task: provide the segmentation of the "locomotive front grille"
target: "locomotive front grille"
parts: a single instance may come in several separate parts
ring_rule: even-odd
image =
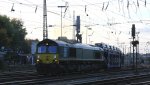
[[[37,58],[37,63],[43,63],[47,64],[52,63],[58,63],[59,62],[58,59],[58,55],[56,54],[39,54]]]

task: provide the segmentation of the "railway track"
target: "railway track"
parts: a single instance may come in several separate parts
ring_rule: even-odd
[[[113,82],[111,81],[120,82],[118,81],[127,79],[131,78],[134,78],[138,76],[132,73],[133,72],[129,73],[127,72],[113,73],[114,72],[107,74],[98,73],[92,74],[94,73],[88,74],[84,74],[76,75],[76,74],[64,76],[50,76],[52,77],[48,76],[38,75],[35,73],[23,74],[15,75],[17,74],[12,74],[11,77],[9,77],[5,76],[0,78],[1,81],[0,85],[9,84],[21,85],[28,84],[28,85],[30,84],[34,85],[33,84],[37,85],[35,84],[47,84],[52,85],[50,84],[64,85],[68,84],[73,85],[81,85],[90,84],[88,85],[92,84],[101,83],[106,84],[106,83],[108,84]],[[137,77],[141,77],[147,75],[147,74],[150,75],[150,74],[146,73],[140,75]],[[123,73],[124,73],[124,75],[119,75]]]
[[[122,82],[120,80],[130,79],[141,78],[148,77],[149,74],[150,76],[150,73],[149,72],[145,72],[144,74],[144,72],[137,75],[138,74],[133,74],[133,72],[129,71],[131,72],[125,71],[121,71],[123,72],[115,72],[103,73],[99,73],[83,74],[78,74],[59,76],[51,76],[37,75],[36,72],[31,73],[33,72],[26,73],[24,72],[20,74],[21,73],[17,73],[11,74],[10,72],[8,77],[8,75],[4,75],[2,76],[1,74],[0,81],[0,85],[14,85],[12,84],[17,85],[25,85],[23,84],[30,85],[36,85],[40,84],[45,85],[43,84],[48,85],[46,84],[53,85],[67,85],[65,84],[74,85],[81,85],[90,84],[88,85],[92,84],[96,85],[97,83],[100,84],[106,84],[118,82]],[[9,77],[10,76],[12,77]]]
[[[53,77],[55,76],[50,76],[38,75],[36,72],[32,71],[17,71],[15,72],[9,72],[1,73],[0,76],[0,84],[8,84],[19,83],[23,82],[21,83],[28,82],[33,82],[34,80],[35,84],[37,81],[37,83],[41,81],[39,80],[46,82],[44,81],[48,81],[52,79],[55,80],[53,79],[60,80],[58,77],[60,76],[57,76]],[[61,76],[62,78],[64,77],[62,76]]]
[[[149,85],[150,83],[150,81],[144,81],[142,82],[135,83],[127,84],[128,85]]]
[[[72,80],[77,79],[85,78],[93,76],[93,77],[95,76],[99,76],[97,75],[101,76],[105,76],[106,74],[99,73],[93,74],[93,73],[85,75],[86,74],[79,74],[81,75],[77,74],[69,75],[61,76],[63,75],[59,76],[51,76],[37,75],[36,73],[32,72],[27,73],[27,72],[11,72],[9,73],[1,74],[0,81],[1,82],[0,85],[9,84],[16,84],[14,85],[19,84],[17,85],[24,84],[34,84],[45,83],[54,82],[58,82],[58,81],[60,82]]]
[[[110,78],[110,76],[107,78],[102,78],[100,77],[88,79],[74,81],[69,83],[72,85],[88,85],[86,84],[91,85],[124,85],[128,84],[131,85],[129,84],[133,81],[135,81],[145,78],[143,79],[148,78],[150,78],[150,74],[141,74],[137,75],[131,75],[117,76],[111,76]]]
[[[5,71],[9,72],[18,71],[31,70],[35,70],[35,65],[30,65],[26,64],[24,65],[8,65],[4,71],[7,72]]]
[[[21,81],[30,80],[34,79],[45,78],[45,76],[43,75],[39,75],[34,71],[29,71],[31,70],[27,71],[21,71],[9,72],[5,72],[0,74],[0,85],[11,84],[17,84],[14,82]],[[19,85],[18,83],[17,85]]]

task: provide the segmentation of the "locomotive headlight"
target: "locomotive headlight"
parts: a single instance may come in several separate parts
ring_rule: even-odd
[[[41,57],[38,55],[37,58],[38,59]]]
[[[52,56],[54,57],[54,62],[58,62],[56,55]]]
[[[54,55],[54,59],[56,59],[56,55]]]
[[[37,62],[39,62],[39,59],[37,59]]]
[[[40,56],[38,54],[37,58],[37,62],[41,61],[40,60]]]

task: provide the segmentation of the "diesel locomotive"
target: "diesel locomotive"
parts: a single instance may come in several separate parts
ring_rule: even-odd
[[[123,60],[123,56],[121,50],[116,47],[112,46],[102,43],[96,43],[95,45],[91,45],[79,43],[75,43],[73,44],[62,41],[49,39],[44,39],[37,44],[36,53],[37,58],[36,67],[38,73],[43,74],[54,74],[65,73],[80,72],[84,72],[99,71],[107,69],[117,68],[121,68],[121,65]]]

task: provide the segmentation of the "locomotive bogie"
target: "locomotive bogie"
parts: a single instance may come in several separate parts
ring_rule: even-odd
[[[96,71],[100,70],[99,71],[104,69],[105,67],[106,69],[106,64],[105,66],[104,61],[92,60],[61,60],[60,59],[59,64],[53,64],[55,63],[49,64],[38,64],[37,67],[37,71],[42,74],[52,74],[56,73],[54,74],[58,73],[56,74],[66,73],[81,72],[87,72]]]

